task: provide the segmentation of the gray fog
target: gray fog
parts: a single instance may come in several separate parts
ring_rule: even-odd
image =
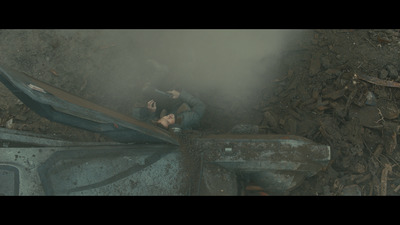
[[[203,29],[155,30],[148,29],[144,30],[91,30],[87,33],[96,36],[95,40],[101,51],[109,53],[105,59],[99,55],[97,60],[101,61],[101,66],[108,69],[110,76],[123,80],[122,83],[128,82],[134,77],[140,76],[142,77],[151,76],[154,82],[175,78],[179,81],[181,88],[189,86],[194,90],[200,90],[210,92],[215,92],[220,95],[234,97],[248,93],[260,86],[259,76],[268,76],[273,69],[275,62],[267,58],[274,59],[292,42],[304,33],[300,30],[273,30],[267,29],[253,30]]]

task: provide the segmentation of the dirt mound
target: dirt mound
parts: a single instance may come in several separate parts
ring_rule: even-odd
[[[399,66],[395,55],[399,48],[398,31],[390,30],[316,30],[306,49],[288,54],[298,60],[286,59],[288,73],[277,81],[274,89],[278,91],[272,95],[266,97],[264,102],[260,107],[264,112],[265,118],[263,122],[267,128],[267,132],[283,132],[300,135],[320,143],[324,143],[331,146],[332,154],[332,162],[329,168],[312,178],[290,194],[295,195],[397,195],[400,186],[397,168],[399,157],[397,144],[398,126],[398,109],[397,100],[399,96],[399,90],[396,86],[399,80],[398,73]]]

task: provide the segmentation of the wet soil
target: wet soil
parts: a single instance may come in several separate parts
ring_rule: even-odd
[[[302,38],[272,60],[277,64],[274,71],[259,77],[259,82],[266,85],[252,92],[252,96],[239,97],[231,101],[224,101],[214,92],[187,86],[188,91],[200,97],[207,105],[200,132],[225,134],[235,125],[239,123],[258,125],[260,133],[271,134],[290,134],[302,136],[320,144],[331,145],[332,160],[327,168],[302,183],[289,195],[318,195],[329,196],[352,195],[372,196],[381,195],[400,195],[400,172],[399,168],[400,154],[397,142],[399,123],[399,110],[400,90],[396,85],[400,80],[399,72],[400,30],[307,30]],[[116,61],[115,56],[125,48],[112,42],[96,41],[96,35],[101,31],[28,30],[0,30],[0,62],[31,75],[36,78],[78,96],[123,114],[130,115],[133,106],[143,104],[146,100],[141,91],[145,83],[160,78],[153,70],[141,69],[136,76],[123,77],[115,73],[129,61]],[[0,84],[0,126],[18,130],[23,130],[52,135],[71,141],[108,141],[106,137],[97,134],[52,122],[35,114]],[[160,84],[160,88],[166,90],[173,87],[179,87],[180,81],[177,77],[171,76]],[[395,85],[389,86],[388,81]]]

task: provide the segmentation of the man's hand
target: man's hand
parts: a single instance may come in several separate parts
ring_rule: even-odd
[[[150,100],[147,104],[147,109],[152,112],[154,113],[155,112],[157,107],[156,106],[156,102],[154,100]]]
[[[175,90],[171,90],[173,91],[168,91],[166,92],[171,94],[173,99],[175,99],[179,98],[180,94],[181,93]]]

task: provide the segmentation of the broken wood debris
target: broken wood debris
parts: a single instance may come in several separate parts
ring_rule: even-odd
[[[371,179],[372,175],[369,173],[355,180],[355,183],[358,184],[365,182]]]
[[[348,90],[348,88],[346,85],[344,88],[336,91],[331,92],[322,96],[322,98],[326,99],[328,98],[334,100],[335,100],[345,95],[346,90]]]
[[[335,45],[324,40],[322,35],[326,33],[322,31],[315,37],[317,45],[327,46],[333,57],[319,52],[303,52],[300,58],[305,59],[301,65],[293,64],[288,60],[288,71],[273,83],[277,91],[263,100],[261,111],[264,115],[263,125],[266,125],[266,133],[275,133],[282,131],[286,133],[297,134],[331,146],[336,155],[332,163],[335,169],[350,171],[351,180],[346,178],[347,174],[333,175],[329,174],[330,180],[320,184],[324,189],[323,193],[317,194],[334,195],[340,195],[346,192],[355,194],[361,191],[363,195],[388,195],[396,193],[400,194],[400,170],[395,162],[400,159],[400,152],[397,137],[399,130],[395,128],[400,124],[400,111],[399,107],[400,95],[400,84],[397,63],[392,63],[394,67],[393,74],[386,64],[369,71],[372,65],[365,66],[369,61],[358,57],[352,66],[347,66],[343,52],[338,51]],[[369,44],[377,50],[382,45],[396,42],[400,34],[398,30],[391,30],[387,35],[379,33],[353,40],[355,45],[362,41],[371,50]],[[366,72],[353,71],[359,68]]]
[[[384,80],[380,79],[376,77],[366,75],[354,74],[354,79],[358,79],[366,81],[373,84],[387,87],[391,87],[400,88],[400,83],[394,81]]]
[[[389,164],[385,164],[385,166],[382,171],[380,187],[380,190],[379,195],[382,196],[386,196],[387,194],[387,187],[388,173],[392,171],[392,166]]]
[[[59,74],[53,69],[48,70],[54,75],[57,76],[59,76]]]
[[[386,44],[391,43],[391,39],[390,41],[389,39],[378,36],[377,39],[378,42]]]
[[[378,145],[373,153],[373,157],[377,158],[382,154],[383,150],[383,146],[382,144],[378,144]]]
[[[398,192],[400,189],[400,185],[398,185],[394,190],[394,192]]]
[[[6,128],[11,129],[13,128],[13,118],[12,118],[8,120],[7,119],[6,125],[5,123]]]

